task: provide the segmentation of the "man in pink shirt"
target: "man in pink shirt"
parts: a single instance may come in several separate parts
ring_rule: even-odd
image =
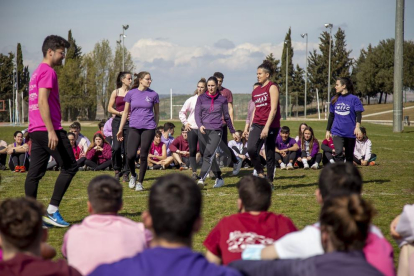
[[[87,204],[90,215],[83,220],[81,224],[72,226],[65,234],[62,249],[62,253],[67,259],[69,264],[74,267],[84,275],[89,275],[98,265],[116,262],[122,259],[131,257],[147,248],[149,242],[152,238],[151,232],[145,229],[144,225],[118,215],[118,211],[122,208],[122,185],[115,178],[108,175],[100,175],[91,180],[88,187],[88,200]]]
[[[70,224],[65,221],[60,214],[59,207],[61,201],[72,180],[78,169],[76,161],[69,141],[67,137],[67,132],[62,129],[61,122],[61,111],[59,94],[58,79],[53,67],[61,65],[65,55],[65,48],[69,48],[70,43],[62,37],[52,35],[45,38],[43,43],[42,50],[44,58],[42,62],[33,73],[29,86],[29,125],[28,129],[32,143],[31,150],[31,154],[30,169],[27,175],[25,183],[25,192],[26,196],[36,198],[39,182],[45,174],[50,156],[54,158],[61,168],[61,171],[56,181],[52,197],[43,220],[46,224],[61,227],[68,227]]]

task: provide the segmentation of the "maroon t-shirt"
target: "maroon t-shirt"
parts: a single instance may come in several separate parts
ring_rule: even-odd
[[[65,276],[80,276],[81,274],[74,268],[70,266],[63,260],[59,260],[55,262],[48,260],[43,260],[42,258],[25,254],[20,253],[13,258],[9,260],[5,261],[0,261],[0,275],[5,276],[40,276],[44,275]]]
[[[233,261],[241,259],[241,254],[247,245],[255,244],[270,245],[286,234],[297,230],[297,229],[291,220],[285,216],[269,212],[262,212],[258,215],[253,215],[249,213],[240,213],[225,217],[212,229],[203,244],[207,249],[215,255],[221,258],[224,266]]]
[[[267,85],[263,87],[259,86],[253,90],[252,95],[252,100],[255,104],[255,108],[256,108],[253,120],[253,123],[263,126],[266,125],[267,120],[269,116],[271,108],[270,92],[270,88],[273,84],[279,89],[278,85],[269,81]],[[273,128],[280,128],[280,117],[281,119],[279,102],[278,100],[276,110],[276,114],[274,120],[269,127]]]

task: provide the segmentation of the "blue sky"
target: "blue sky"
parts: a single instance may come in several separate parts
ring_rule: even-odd
[[[334,0],[244,1],[240,0],[200,1],[177,0],[173,1],[138,1],[74,0],[65,2],[44,0],[0,0],[0,53],[14,52],[18,41],[22,44],[25,64],[33,71],[42,58],[41,45],[46,35],[55,34],[67,37],[67,32],[71,28],[74,37],[84,53],[91,52],[95,43],[107,38],[114,49],[123,24],[129,24],[130,28],[126,32],[125,46],[131,51],[138,71],[143,70],[150,71],[154,80],[152,88],[160,94],[168,93],[171,87],[175,93],[188,94],[193,92],[200,77],[209,77],[216,71],[222,71],[225,76],[224,85],[236,93],[249,93],[254,82],[256,69],[266,55],[273,52],[276,57],[280,58],[286,33],[291,26],[294,51],[293,62],[303,67],[305,63],[305,40],[300,37],[301,33],[307,32],[309,36],[309,51],[318,46],[320,33],[325,30],[324,23],[334,23],[334,33],[339,26],[346,32],[348,48],[353,50],[352,57],[358,57],[360,49],[370,44],[376,45],[380,40],[394,37],[395,29],[395,1],[387,0],[356,0],[340,1]],[[405,1],[405,40],[414,40],[414,1]]]

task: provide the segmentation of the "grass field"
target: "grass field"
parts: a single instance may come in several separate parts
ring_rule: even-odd
[[[405,127],[404,133],[398,134],[392,132],[392,127],[372,124],[364,124],[373,143],[373,152],[378,155],[377,165],[373,167],[360,167],[364,179],[363,196],[372,201],[378,212],[373,223],[378,226],[394,247],[396,261],[399,251],[389,234],[389,224],[394,217],[400,213],[404,204],[414,204],[414,182],[413,178],[414,160],[414,127]],[[319,207],[314,197],[319,171],[297,169],[293,171],[277,171],[275,184],[276,188],[272,196],[271,211],[285,214],[293,220],[299,229],[318,220]],[[202,243],[211,229],[222,217],[237,212],[236,202],[237,198],[237,192],[235,185],[241,177],[251,173],[253,169],[243,169],[237,177],[231,176],[231,168],[224,169],[225,187],[218,189],[212,189],[213,180],[207,180],[207,185],[203,192],[203,215],[204,223],[201,231],[195,237],[193,244],[195,250],[205,252]],[[62,202],[60,209],[65,220],[73,224],[81,222],[83,218],[88,215],[86,206],[87,198],[86,188],[89,182],[94,176],[104,173],[114,174],[111,172],[100,172],[80,171],[75,177]],[[147,206],[148,190],[143,192],[136,192],[129,189],[124,182],[124,207],[120,214],[133,220],[140,221],[140,215]],[[15,173],[8,171],[1,171],[0,199],[24,196],[24,188],[25,174]],[[48,204],[58,172],[48,172],[40,183],[38,198],[44,205]],[[67,229],[60,229],[56,228],[49,231],[49,243],[59,251],[57,257],[61,257],[60,249],[63,237]],[[149,188],[157,177],[176,170],[166,171],[147,171],[144,188]],[[13,132],[22,128],[12,127],[0,127],[0,138],[8,142],[12,141]],[[326,122],[310,122],[318,139],[322,141],[324,137]],[[291,136],[295,137],[299,123],[294,121],[285,123],[291,128]],[[96,127],[84,127],[82,132],[90,138],[96,130]],[[236,129],[242,129],[245,123],[236,121]],[[177,122],[176,135],[179,135],[179,126]],[[183,173],[190,175],[189,171]]]

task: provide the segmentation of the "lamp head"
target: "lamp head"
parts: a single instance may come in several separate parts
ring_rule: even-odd
[[[326,23],[325,25],[324,23],[325,28],[332,28],[333,26],[334,25],[330,23]]]
[[[307,33],[304,33],[300,35],[302,36],[300,37],[305,38],[303,37],[307,36]]]
[[[119,40],[115,41],[119,44],[121,44],[121,40]]]
[[[123,29],[126,30],[129,28],[129,25],[123,25]]]
[[[286,44],[288,44],[288,41],[286,40],[283,42]]]

